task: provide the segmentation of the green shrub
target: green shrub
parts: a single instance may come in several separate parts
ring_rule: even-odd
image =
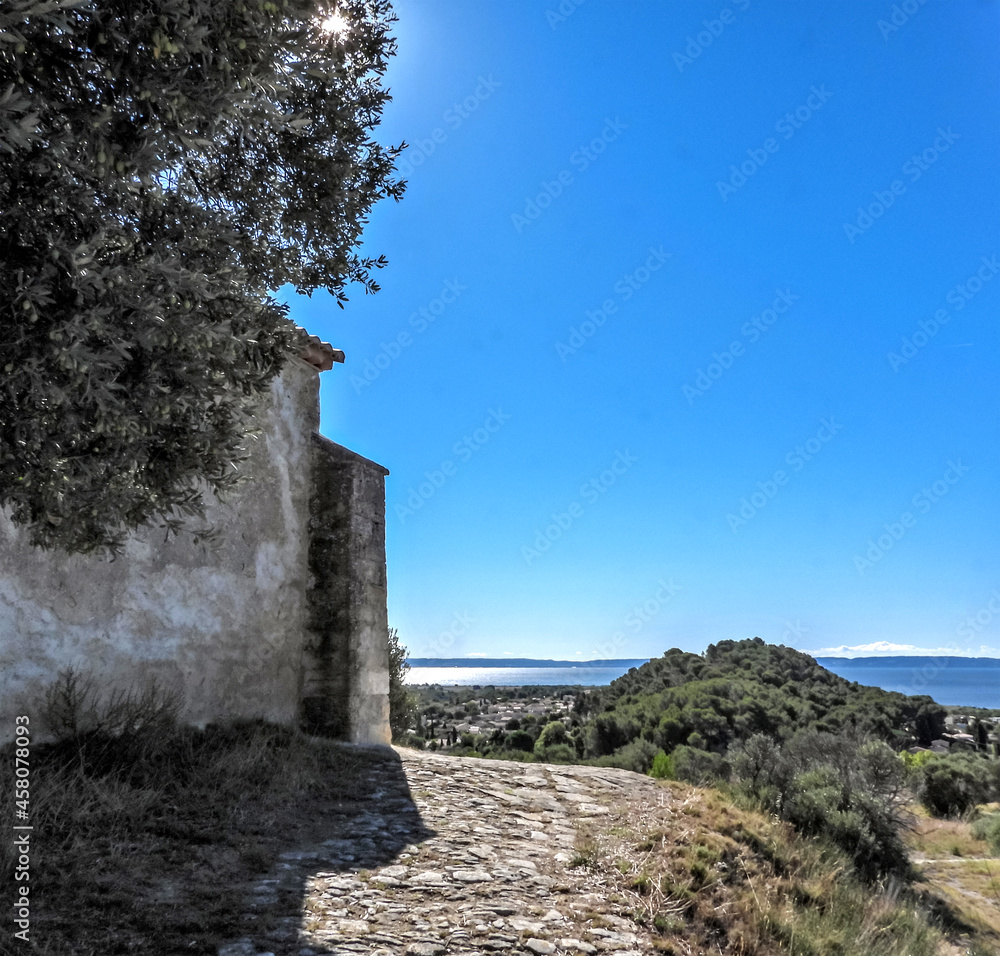
[[[883,873],[901,871],[907,864],[906,850],[900,835],[900,827],[893,803],[877,788],[872,787],[857,770],[851,775],[831,766],[821,766],[797,775],[783,795],[782,816],[803,833],[825,837],[849,854],[859,874],[867,880],[873,880]],[[906,771],[897,760],[900,776]]]
[[[697,785],[704,785],[727,778],[729,774],[728,765],[722,755],[682,744],[674,750],[671,756],[676,779]]]
[[[922,790],[921,799],[925,807],[935,816],[959,816],[966,813],[977,805],[994,799],[997,794],[997,778],[996,765],[986,759],[970,754],[950,754],[945,757],[927,762],[922,769]]]
[[[743,741],[737,742],[730,747],[727,755],[733,774],[749,793],[756,795],[770,786],[777,770],[780,756],[780,749],[774,740],[766,734],[758,733]]]
[[[920,769],[931,760],[936,759],[939,755],[930,750],[924,750],[914,753],[904,751],[899,754],[899,758],[907,769],[909,771],[916,771]]]
[[[638,738],[620,748],[611,754],[589,761],[592,765],[619,768],[647,775],[657,754],[661,752],[655,744],[642,738]]]
[[[570,743],[569,736],[566,726],[559,720],[547,722],[539,735],[536,743],[536,747],[547,747],[557,744],[566,744]]]
[[[536,744],[534,750],[535,757],[540,761],[548,763],[575,763],[578,759],[574,748],[568,744],[555,744],[545,747],[540,747]]]
[[[905,815],[907,768],[897,754],[884,742],[850,735],[808,731],[796,735],[782,747],[758,734],[728,750],[738,782],[738,791],[786,820],[803,833],[824,837],[847,852],[862,878],[871,881],[886,873],[902,871],[908,860],[900,834]]]
[[[522,730],[516,730],[507,735],[504,746],[509,750],[532,752],[534,747],[535,742],[531,734]]]
[[[982,816],[973,822],[972,833],[976,839],[988,841],[994,855],[1000,855],[1000,813],[993,813]]]
[[[546,723],[533,747],[533,752],[538,759],[544,762],[569,763],[577,760],[576,752],[566,727],[561,721],[556,720]]]
[[[417,711],[415,696],[407,690],[404,681],[410,666],[407,661],[408,650],[400,643],[397,630],[391,627],[388,632],[389,674],[389,691],[390,727],[393,740],[400,740],[406,735]]]
[[[675,774],[672,757],[661,750],[654,757],[651,767],[649,771],[649,775],[658,779],[675,779]]]

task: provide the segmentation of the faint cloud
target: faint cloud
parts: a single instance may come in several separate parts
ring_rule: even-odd
[[[489,655],[485,652],[468,652],[463,656],[470,657],[486,658]]]
[[[931,648],[885,641],[876,641],[866,644],[852,645],[842,645],[805,651],[814,657],[841,657],[850,658],[863,656],[867,657],[890,656],[917,656],[938,657],[942,656],[963,657],[1000,657],[1000,649],[982,645],[977,648],[968,647],[964,649],[955,646]]]

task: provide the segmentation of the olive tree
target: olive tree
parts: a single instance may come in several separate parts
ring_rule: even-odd
[[[342,305],[351,282],[376,292],[373,273],[385,260],[360,255],[359,240],[371,206],[381,197],[400,198],[404,185],[392,177],[400,147],[383,147],[371,138],[388,97],[382,78],[395,43],[389,31],[394,18],[387,0],[338,0],[336,8],[306,0],[5,0],[0,8],[0,503],[37,545],[82,552],[119,548],[127,532],[152,521],[176,528],[183,517],[202,513],[204,491],[225,492],[236,480],[253,403],[302,339],[275,295],[285,286],[306,294],[324,288]]]

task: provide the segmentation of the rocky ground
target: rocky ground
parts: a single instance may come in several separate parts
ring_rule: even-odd
[[[607,832],[626,812],[629,818],[663,815],[664,791],[651,779],[624,771],[449,757],[400,748],[401,768],[394,760],[374,763],[373,799],[338,806],[338,837],[285,852],[266,878],[250,888],[245,937],[219,946],[219,956],[323,956],[348,953],[470,956],[474,954],[531,954],[618,952],[621,956],[653,950],[652,937],[634,922],[621,916],[622,900],[583,862],[592,825]]]

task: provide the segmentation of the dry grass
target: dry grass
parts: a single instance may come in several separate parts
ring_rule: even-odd
[[[48,956],[110,956],[127,953],[214,954],[220,941],[247,935],[247,911],[254,908],[258,928],[297,909],[299,901],[281,897],[269,905],[251,904],[248,888],[285,852],[344,835],[346,809],[371,801],[378,781],[402,772],[393,756],[352,749],[261,723],[244,723],[205,730],[177,729],[145,742],[139,757],[131,740],[100,738],[77,737],[56,745],[32,748],[31,825],[32,944],[21,951]],[[0,753],[0,772],[9,780],[13,755],[10,747]],[[12,860],[4,840],[3,872],[11,874]],[[10,820],[12,807],[2,808]]]
[[[46,956],[112,956],[129,953],[214,954],[219,941],[247,935],[250,909],[260,930],[299,908],[300,900],[280,895],[270,904],[250,904],[247,890],[285,851],[348,835],[350,814],[369,805],[393,774],[401,775],[398,758],[339,746],[258,722],[199,730],[159,729],[152,735],[110,737],[92,729],[32,753],[32,947],[25,951]],[[627,802],[614,818],[581,833],[574,865],[589,867],[588,880],[618,903],[620,911],[652,930],[663,953],[750,956],[927,956],[942,952],[943,938],[926,917],[927,903],[953,915],[948,934],[985,953],[1000,952],[999,863],[962,862],[924,870],[924,907],[903,886],[859,886],[839,853],[798,837],[789,827],[718,792],[672,783],[661,787],[662,803]],[[968,824],[949,825],[924,818],[915,836],[924,851],[952,844],[974,854]],[[0,750],[0,773],[10,778],[13,752]],[[5,877],[11,873],[10,845],[0,844]],[[9,820],[12,806],[0,807]]]
[[[663,787],[663,806],[630,806],[612,826],[583,832],[579,841],[575,863],[591,868],[591,880],[620,901],[621,911],[656,933],[656,945],[663,953],[755,956],[933,956],[943,940],[918,901],[900,885],[864,886],[855,881],[849,863],[835,851],[796,835],[789,826],[759,812],[737,806],[723,793],[672,783]]]
[[[907,838],[918,874],[917,886],[932,906],[947,910],[955,921],[953,937],[971,953],[992,954],[1000,952],[1000,859],[995,857],[987,841],[974,838],[971,822],[964,820],[937,819],[916,808],[917,824]],[[979,808],[984,812],[996,811],[995,805]]]
[[[984,840],[977,840],[973,834],[970,823],[962,820],[942,819],[931,817],[924,807],[911,807],[914,815],[914,828],[906,835],[906,842],[914,859],[918,861],[923,859],[930,860],[956,858],[980,858],[991,855],[988,843]]]

